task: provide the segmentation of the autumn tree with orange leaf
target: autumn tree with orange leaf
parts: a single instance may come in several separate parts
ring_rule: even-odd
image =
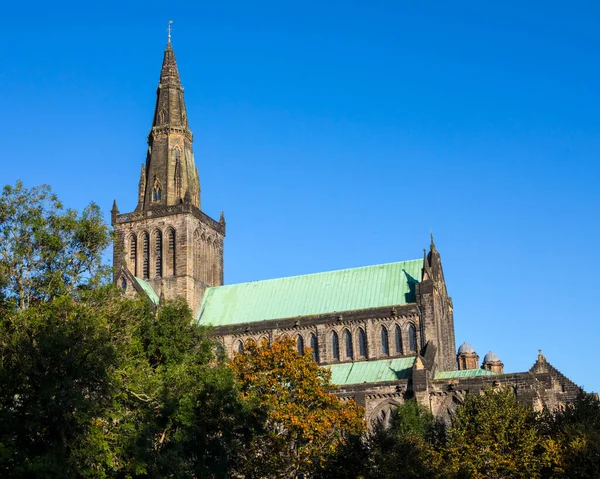
[[[234,355],[232,366],[243,396],[257,406],[257,410],[264,414],[264,433],[256,435],[249,450],[243,452],[243,471],[238,471],[246,477],[290,478],[301,474],[310,475],[319,470],[327,459],[333,455],[351,437],[360,436],[365,430],[364,409],[352,401],[342,401],[332,393],[331,375],[328,369],[319,367],[313,359],[309,348],[300,355],[291,339],[278,339],[270,345],[265,339],[259,344],[249,342],[242,353]]]

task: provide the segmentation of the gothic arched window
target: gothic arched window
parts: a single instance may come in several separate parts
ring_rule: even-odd
[[[367,355],[367,340],[365,331],[361,328],[359,328],[359,356],[362,357],[366,357]]]
[[[318,343],[316,335],[312,332],[310,335],[310,346],[312,350],[312,356],[314,360],[318,362]]]
[[[353,359],[353,352],[352,335],[348,329],[346,329],[344,333],[345,347],[346,354],[346,358]]]
[[[297,340],[297,349],[299,354],[304,354],[304,341],[302,336],[300,335],[298,335]]]
[[[382,325],[381,328],[381,349],[382,355],[388,356],[389,354],[389,341],[388,332],[386,327]]]
[[[137,239],[135,235],[131,235],[129,242],[129,253],[130,271],[137,277]]]
[[[242,354],[244,350],[243,342],[240,340],[238,340],[235,347],[235,352]]]
[[[148,279],[149,277],[150,266],[149,263],[149,234],[146,232],[144,232],[142,237],[143,255],[142,273],[143,279]]]
[[[160,183],[157,177],[155,176],[154,178],[154,182],[152,190],[152,202],[160,202],[162,199],[162,188]]]
[[[121,288],[124,290],[128,289],[127,288],[127,282],[125,278],[123,277],[121,280]]]
[[[174,229],[170,229],[168,233],[168,245],[169,261],[171,268],[171,275],[176,276],[176,234]]]
[[[340,359],[339,346],[339,339],[337,333],[334,331],[332,334],[332,355],[333,359],[339,360]]]
[[[155,234],[155,277],[162,277],[162,234],[160,231],[156,231]]]
[[[409,341],[409,347],[411,351],[411,352],[416,351],[417,347],[416,330],[415,326],[411,324],[408,329]]]
[[[401,354],[403,353],[402,342],[402,337],[401,330],[399,325],[395,325],[395,353],[397,354]]]

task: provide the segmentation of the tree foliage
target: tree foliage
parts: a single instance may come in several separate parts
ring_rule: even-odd
[[[556,451],[558,458],[558,464],[554,471],[553,477],[564,479],[575,477],[580,478],[600,478],[600,403],[597,397],[589,394],[581,393],[573,403],[554,411],[545,410],[541,417],[543,429],[548,436]]]
[[[554,460],[545,438],[541,433],[536,413],[530,408],[519,403],[511,389],[498,391],[487,389],[480,395],[473,394],[467,396],[464,403],[458,408],[448,431],[448,440],[444,450],[447,462],[448,473],[461,478],[532,478],[541,477],[542,471],[552,466]]]
[[[333,396],[329,370],[316,366],[309,351],[299,355],[292,339],[250,344],[229,363],[217,350],[208,330],[196,325],[183,298],[155,307],[143,298],[128,299],[114,286],[104,284],[106,277],[101,255],[111,236],[98,208],[92,204],[81,213],[65,209],[47,186],[26,189],[19,183],[4,188],[0,201],[0,476],[48,478],[269,478],[305,476],[316,478],[535,478],[600,477],[600,404],[597,398],[583,394],[567,408],[537,414],[519,403],[511,390],[489,390],[467,396],[446,430],[417,401],[409,400],[392,413],[390,425],[377,424],[365,435],[364,408]]]
[[[308,348],[303,355],[297,352],[294,341],[287,339],[277,339],[270,345],[265,339],[259,344],[249,343],[242,354],[236,354],[232,362],[232,366],[244,397],[257,406],[257,411],[264,411],[264,433],[254,436],[252,446],[245,452],[246,459],[243,471],[244,477],[294,477],[301,473],[309,475],[319,470],[330,456],[337,452],[349,437],[359,435],[364,431],[364,410],[353,401],[343,402],[331,393],[330,372],[315,363]]]
[[[116,446],[119,468],[133,476],[152,477],[230,477],[235,464],[235,452],[242,449],[252,430],[250,408],[241,398],[235,385],[232,371],[216,358],[214,344],[207,334],[207,330],[194,324],[188,305],[182,299],[162,306],[155,315],[145,310],[137,321],[128,321],[122,324],[121,342],[117,347],[119,355],[118,367],[115,371],[115,380],[120,388],[116,406],[109,421],[102,426],[103,435],[117,438]]]
[[[77,455],[86,455],[81,449],[95,419],[102,416],[111,404],[113,390],[109,375],[116,362],[116,354],[111,345],[110,331],[107,327],[106,316],[98,305],[76,303],[69,295],[2,317],[0,322],[0,474],[4,477],[74,477],[82,471],[75,459]]]
[[[0,296],[14,308],[26,309],[32,302],[46,301],[64,294],[73,294],[77,288],[97,286],[105,277],[109,269],[102,266],[101,252],[110,244],[110,232],[97,205],[92,203],[79,214],[71,209],[64,210],[61,202],[47,185],[26,189],[20,181],[14,186],[5,186],[0,197]]]
[[[232,477],[238,450],[243,450],[253,431],[251,410],[238,392],[231,369],[215,358],[214,344],[205,331],[191,321],[191,312],[183,300],[165,304],[156,313],[146,301],[125,299],[116,287],[109,286],[81,293],[76,300],[67,295],[4,316],[0,326],[0,469],[2,477]]]
[[[382,422],[375,424],[367,440],[370,452],[369,470],[364,476],[368,478],[389,477],[402,478],[435,478],[441,464],[441,456],[439,452],[439,446],[443,443],[444,435],[444,427],[427,409],[412,399],[402,404],[392,411],[389,424]]]

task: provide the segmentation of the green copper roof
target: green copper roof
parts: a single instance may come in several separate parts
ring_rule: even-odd
[[[149,298],[155,305],[159,305],[159,298],[158,296],[149,283],[140,278],[136,277],[135,278],[135,279],[142,288]]]
[[[435,380],[442,379],[448,379],[465,378],[481,376],[488,376],[500,374],[501,373],[493,372],[488,370],[480,369],[471,369],[469,370],[445,371],[436,373],[434,378]]]
[[[337,364],[325,366],[331,370],[331,382],[336,385],[341,386],[345,385],[391,381],[409,378],[415,357],[400,358]]]
[[[288,318],[411,303],[415,302],[415,285],[421,278],[422,259],[378,265],[245,283],[207,288],[195,319],[202,323],[220,326],[283,318]]]

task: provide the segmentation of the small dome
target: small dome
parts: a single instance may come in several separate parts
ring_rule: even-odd
[[[469,343],[463,342],[463,344],[459,347],[458,352],[458,354],[471,353],[475,353],[475,351],[474,349]]]
[[[499,358],[494,352],[490,351],[485,356],[483,361],[484,363],[489,362],[500,362],[500,360]]]

